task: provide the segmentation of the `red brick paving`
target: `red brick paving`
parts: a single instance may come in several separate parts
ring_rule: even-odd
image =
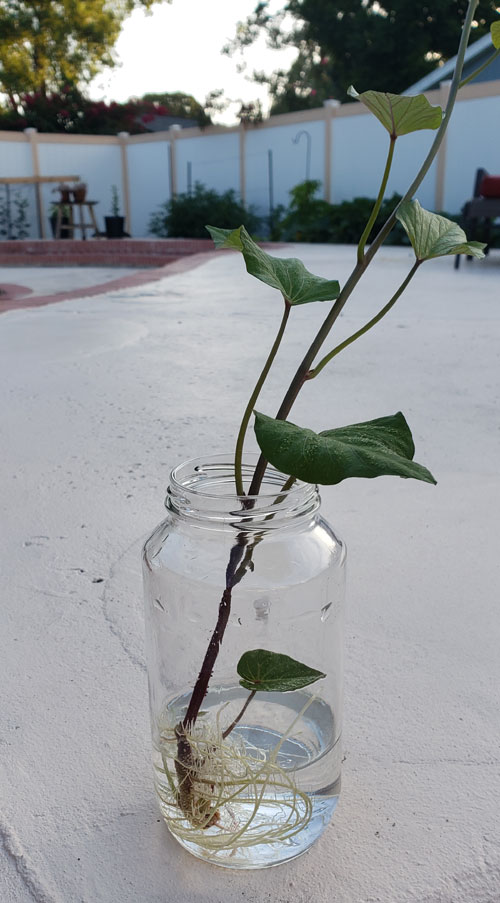
[[[12,284],[5,284],[1,286],[7,293],[0,295],[0,313],[15,309],[44,306],[53,303],[84,297],[88,297],[123,288],[142,285],[160,280],[168,276],[187,271],[200,265],[218,253],[214,250],[206,250],[201,253],[191,253],[187,256],[181,257],[161,267],[145,270],[92,286],[79,288],[50,295],[42,295],[24,294],[32,291],[28,288]],[[22,267],[21,257],[17,256],[17,265]],[[0,255],[0,263],[3,262],[3,255]],[[59,265],[65,265],[59,261]]]

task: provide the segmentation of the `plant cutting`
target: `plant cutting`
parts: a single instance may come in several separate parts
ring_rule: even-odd
[[[162,813],[173,835],[194,854],[224,866],[252,868],[278,864],[302,854],[322,833],[336,806],[340,785],[342,610],[345,549],[335,532],[319,515],[318,485],[335,485],[346,479],[390,475],[436,483],[429,469],[414,460],[415,449],[409,425],[401,412],[361,423],[330,427],[318,433],[287,419],[304,384],[319,377],[326,365],[385,318],[422,265],[437,257],[460,254],[482,257],[484,244],[468,241],[460,226],[421,207],[414,195],[440,147],[455,101],[476,0],[470,0],[446,110],[430,105],[425,96],[407,97],[372,91],[350,93],[376,116],[389,135],[388,156],[376,202],[358,244],[355,267],[344,285],[310,274],[299,260],[276,258],[264,252],[241,226],[233,230],[207,226],[217,248],[231,248],[241,253],[248,273],[278,291],[283,313],[277,334],[245,409],[232,456],[203,457],[173,470],[166,500],[168,516],[146,543],[143,556],[155,783]],[[406,231],[414,252],[414,262],[402,283],[375,316],[342,342],[326,344],[342,309],[397,220]],[[278,351],[294,306],[331,302],[322,325],[304,355],[274,418],[257,410],[259,395]],[[430,151],[410,187],[368,248],[366,243],[381,207],[398,139],[422,128],[437,132]],[[260,455],[254,461],[244,454],[245,437],[252,417]]]
[[[111,216],[105,216],[106,238],[121,238],[126,236],[124,229],[125,219],[120,213],[120,209],[118,189],[116,185],[111,185]]]

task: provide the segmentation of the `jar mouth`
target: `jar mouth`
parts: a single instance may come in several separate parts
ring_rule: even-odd
[[[320,504],[317,486],[298,480],[287,490],[282,488],[289,477],[271,466],[267,466],[259,493],[255,495],[237,495],[234,477],[234,462],[229,455],[215,455],[195,458],[179,465],[171,471],[170,482],[165,502],[167,509],[194,519],[216,521],[233,521],[237,516],[240,527],[243,523],[256,525],[266,521],[270,528],[282,526],[283,518],[294,519],[298,516],[314,514]],[[258,455],[246,455],[242,468],[242,477],[245,490],[249,488],[258,459]]]

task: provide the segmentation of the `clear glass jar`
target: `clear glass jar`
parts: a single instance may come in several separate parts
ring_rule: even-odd
[[[318,487],[298,482],[280,494],[286,477],[268,467],[259,495],[249,502],[235,494],[233,465],[221,456],[187,462],[172,472],[166,500],[168,515],[145,544],[143,559],[149,685],[155,784],[163,817],[175,838],[196,856],[226,867],[255,868],[279,864],[305,852],[326,828],[338,800],[341,768],[342,660],[345,547],[320,515]],[[283,654],[326,675],[308,686],[287,692],[263,691],[252,694],[240,684],[237,668],[241,656],[251,649]],[[254,466],[244,465],[245,486],[249,485]]]

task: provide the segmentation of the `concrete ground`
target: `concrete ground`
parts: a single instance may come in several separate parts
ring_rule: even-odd
[[[0,866],[3,903],[372,903],[498,903],[500,879],[499,553],[500,255],[454,269],[451,258],[425,264],[390,315],[304,388],[289,419],[319,430],[403,410],[413,430],[417,460],[434,472],[438,486],[389,478],[349,481],[322,491],[324,514],[348,542],[348,580],[344,785],[340,805],[320,842],[303,858],[271,871],[245,873],[223,870],[194,860],[171,839],[158,813],[152,790],[140,570],[140,544],[164,515],[163,502],[170,467],[191,456],[231,449],[242,412],[282,314],[279,295],[247,275],[239,255],[223,254],[153,282],[30,309],[10,310],[0,316],[1,484],[2,704],[0,718]],[[412,265],[408,249],[386,248],[354,293],[326,350],[356,330],[386,302]],[[328,304],[294,308],[279,360],[258,404],[262,411],[274,413],[308,339],[324,317]],[[276,251],[281,256],[299,255],[313,272],[344,281],[354,261],[355,248],[302,245]],[[9,270],[9,281],[24,284],[29,273]]]
[[[120,276],[127,276],[133,273],[142,272],[142,268],[90,267],[24,267],[0,266],[0,288],[5,284],[17,284],[28,290],[25,294],[50,295],[79,288],[83,290],[89,287],[115,280]]]

